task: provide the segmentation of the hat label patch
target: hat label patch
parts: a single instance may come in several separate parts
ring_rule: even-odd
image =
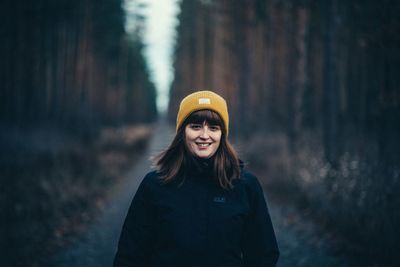
[[[201,104],[211,104],[211,102],[209,98],[199,98],[198,103]]]

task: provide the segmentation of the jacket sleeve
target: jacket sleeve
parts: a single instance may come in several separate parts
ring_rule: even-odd
[[[250,212],[245,223],[243,239],[243,254],[244,266],[249,267],[275,267],[279,257],[279,251],[273,227],[266,202],[264,196],[263,191],[256,177],[249,174],[248,177],[248,187],[247,189],[249,197],[250,207]]]
[[[148,174],[141,183],[133,199],[124,222],[119,240],[117,252],[115,256],[113,266],[116,267],[137,267],[148,266],[148,262],[152,249],[153,239],[154,241],[153,214],[154,210],[151,206],[149,185],[148,180]]]

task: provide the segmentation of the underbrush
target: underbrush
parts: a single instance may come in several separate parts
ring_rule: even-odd
[[[0,168],[1,179],[0,183],[1,219],[0,226],[1,232],[0,247],[4,266],[45,266],[46,259],[73,236],[82,230],[86,222],[90,221],[103,206],[104,198],[108,189],[113,185],[134,162],[137,157],[145,148],[151,132],[151,126],[133,126],[135,127],[111,128],[104,129],[88,140],[55,131],[36,131],[21,133],[3,132],[1,137]]]
[[[294,202],[300,207],[312,211],[313,217],[325,226],[328,231],[332,231],[340,241],[338,250],[356,258],[367,266],[395,266],[397,259],[397,252],[400,247],[398,242],[400,218],[398,210],[400,203],[400,165],[389,165],[379,161],[377,145],[371,140],[351,140],[353,149],[345,152],[340,156],[337,165],[333,166],[324,159],[323,147],[318,138],[315,134],[304,135],[293,150],[284,134],[259,134],[246,142],[244,153],[249,165],[258,175],[265,188],[273,198]]]

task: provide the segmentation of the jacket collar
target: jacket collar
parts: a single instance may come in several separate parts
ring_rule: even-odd
[[[211,177],[213,175],[214,159],[213,157],[209,158],[201,158],[194,156],[191,155],[186,157],[185,166],[185,174],[188,176],[198,177],[201,176],[209,176]]]

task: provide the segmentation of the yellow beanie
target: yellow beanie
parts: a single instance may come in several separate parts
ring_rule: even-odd
[[[229,122],[229,118],[227,106],[226,101],[222,97],[215,93],[211,91],[198,91],[187,96],[181,101],[179,109],[177,116],[176,125],[176,129],[177,131],[186,118],[192,113],[199,110],[210,110],[214,111],[218,113],[225,125],[226,131],[226,136],[228,136]]]

